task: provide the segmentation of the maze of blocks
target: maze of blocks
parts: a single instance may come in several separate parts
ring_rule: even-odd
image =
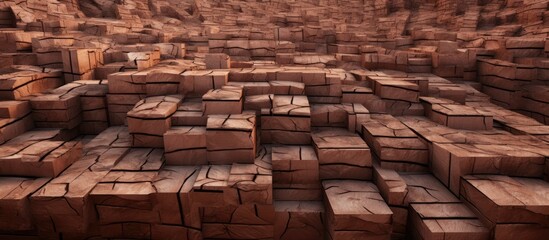
[[[549,237],[549,12],[549,0],[105,0],[5,0],[0,2],[0,239],[23,239],[296,240],[539,240]]]

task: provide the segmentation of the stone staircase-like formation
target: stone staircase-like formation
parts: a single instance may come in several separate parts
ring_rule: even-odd
[[[261,0],[125,0],[7,0],[0,2],[0,239],[174,239],[375,240],[403,239],[532,240],[546,239],[549,234],[549,1],[545,0],[390,0]]]

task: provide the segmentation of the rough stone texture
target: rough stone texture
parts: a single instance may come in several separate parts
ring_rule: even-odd
[[[0,1],[0,239],[177,239],[200,240],[229,239],[304,239],[349,239],[402,240],[407,239],[528,240],[546,239],[549,234],[549,29],[549,0],[365,0],[236,1],[230,0],[5,0]]]

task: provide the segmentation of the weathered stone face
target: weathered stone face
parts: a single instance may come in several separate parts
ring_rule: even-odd
[[[0,2],[0,239],[178,239],[373,240],[404,239],[531,240],[546,239],[549,233],[549,45],[549,0],[500,1],[416,0],[357,0],[247,1],[225,0],[4,0]]]

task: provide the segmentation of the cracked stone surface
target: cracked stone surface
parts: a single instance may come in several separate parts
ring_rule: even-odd
[[[529,240],[547,239],[549,232],[549,0],[336,0],[264,1],[210,0],[4,0],[0,2],[0,239],[158,239],[213,240],[217,239],[262,240],[402,240],[406,239]]]

